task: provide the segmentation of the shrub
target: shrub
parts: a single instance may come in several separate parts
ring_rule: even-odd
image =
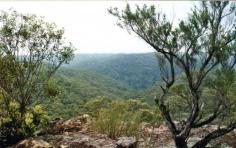
[[[162,117],[159,111],[157,111],[150,109],[140,109],[138,112],[138,113],[140,117],[141,122],[147,122],[153,124],[157,124],[159,125],[162,120]]]
[[[48,123],[49,119],[46,112],[44,111],[40,105],[37,105],[33,107],[28,109],[28,111],[24,114],[24,118],[20,116],[19,108],[19,104],[15,101],[11,101],[9,104],[9,109],[5,114],[1,116],[0,127],[0,133],[1,137],[5,138],[7,142],[7,144],[13,144],[19,140],[23,138],[31,136],[35,136],[40,133],[40,130]]]
[[[52,100],[58,99],[56,98],[61,95],[63,90],[63,88],[58,85],[54,79],[50,79],[47,83],[47,85],[45,89],[45,94],[46,92],[45,96],[46,96]]]
[[[132,136],[136,135],[138,127],[140,123],[139,117],[137,115],[133,115],[133,114],[129,112],[125,112],[121,110],[111,109],[104,109],[104,108],[100,110],[97,119],[94,120],[93,125],[93,127],[99,132],[108,135],[108,137],[113,138],[113,139],[122,136]]]
[[[98,115],[100,109],[103,108],[109,108],[109,107],[111,103],[111,99],[110,99],[107,97],[99,96],[94,99],[90,101],[89,101],[86,103],[84,109],[85,107],[86,112],[90,114],[91,116],[96,118]]]
[[[113,139],[122,136],[137,136],[139,126],[141,122],[157,123],[157,122],[161,121],[161,119],[160,114],[151,107],[145,103],[140,102],[142,101],[136,100],[130,100],[126,101],[122,100],[115,99],[117,100],[112,100],[106,97],[99,97],[91,101],[87,102],[86,107],[88,112],[94,117],[93,120],[92,125],[93,129],[101,133],[108,135],[108,137],[113,138]]]

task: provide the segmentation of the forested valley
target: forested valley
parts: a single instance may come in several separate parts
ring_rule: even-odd
[[[147,53],[143,54],[77,54],[73,60],[68,64],[61,67],[53,78],[53,82],[50,83],[52,88],[51,93],[54,93],[54,91],[60,91],[60,95],[45,104],[51,111],[48,111],[55,117],[62,115],[64,116],[62,117],[68,119],[76,115],[83,110],[83,105],[90,100],[103,96],[112,99],[127,100],[131,99],[135,99],[148,104],[151,106],[155,106],[154,97],[156,93],[154,90],[152,95],[149,94],[154,89],[158,89],[158,84],[160,81],[158,62],[156,59],[155,53]],[[54,90],[54,88],[58,88],[58,90]]]
[[[66,37],[66,29],[35,14],[22,13],[11,9],[0,13],[0,147],[21,148],[66,148],[173,148],[236,147],[236,90],[236,73],[235,69],[236,61],[236,3],[232,1],[202,1],[194,5],[186,18],[173,22],[155,5],[127,5],[122,9],[115,6],[107,9],[106,13],[115,19],[116,26],[136,37],[152,48],[153,52],[139,53],[99,53],[89,54],[81,53]],[[112,51],[112,47],[106,50]]]

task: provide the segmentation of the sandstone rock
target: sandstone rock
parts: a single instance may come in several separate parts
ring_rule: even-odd
[[[122,137],[118,138],[118,141],[116,142],[117,148],[136,148],[137,147],[137,143],[136,138],[132,137]]]
[[[236,133],[233,131],[223,136],[223,138],[222,138],[224,143],[228,145],[229,148],[229,146],[235,148],[236,146]]]
[[[116,147],[115,142],[114,140],[107,138],[99,134],[95,133],[91,134],[87,133],[88,134],[76,133],[67,133],[69,134],[53,135],[45,135],[41,137],[40,138],[51,143],[54,146],[58,148],[114,148]]]
[[[47,133],[50,134],[61,134],[65,132],[77,132],[82,130],[83,128],[87,130],[87,124],[89,124],[90,120],[90,116],[86,114],[84,114],[84,115],[73,118],[64,122],[63,123],[62,119],[58,118],[54,119],[49,126],[48,130],[47,128]]]
[[[63,119],[61,118],[56,118],[51,121],[50,122],[50,126],[53,126],[58,124],[62,124],[63,123]]]
[[[168,128],[165,124],[162,124],[158,127],[152,125],[148,123],[143,123],[140,127],[138,136],[136,138],[132,137],[121,137],[116,141],[110,138],[106,135],[91,131],[89,124],[91,120],[89,116],[85,114],[71,119],[64,122],[59,118],[52,121],[50,129],[52,134],[48,134],[42,135],[37,138],[31,138],[24,140],[17,144],[16,148],[78,148],[137,148],[135,147],[142,148],[152,147],[163,148],[175,148],[175,144],[172,138],[172,136]],[[206,146],[214,147],[215,146],[225,148],[231,148],[236,147],[236,143],[235,141],[236,137],[236,133],[234,131],[214,141]],[[192,130],[190,138],[188,140],[188,146],[191,146],[204,137],[210,132],[217,128],[216,126],[208,125],[208,126]]]
[[[52,134],[59,134],[63,132],[64,130],[63,126],[63,122],[62,118],[56,118],[52,120],[49,125],[46,131],[47,133]]]
[[[31,138],[27,139],[26,139],[18,143],[15,147],[16,148],[54,148],[52,145],[45,141],[40,139],[36,139]]]

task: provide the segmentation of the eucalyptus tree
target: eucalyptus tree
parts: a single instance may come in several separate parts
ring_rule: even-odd
[[[184,148],[188,147],[188,139],[193,128],[199,128],[216,121],[220,118],[223,112],[230,112],[235,106],[235,102],[229,102],[225,101],[229,94],[227,89],[218,89],[224,86],[231,87],[233,82],[226,80],[229,77],[223,77],[222,69],[229,71],[231,77],[234,81],[234,69],[236,61],[236,50],[235,46],[236,32],[235,24],[236,20],[235,2],[221,1],[214,1],[208,2],[204,1],[194,7],[189,14],[187,19],[179,21],[178,26],[166,18],[166,15],[156,11],[155,6],[149,6],[145,5],[142,7],[137,6],[133,12],[128,4],[125,10],[120,11],[116,8],[108,9],[111,14],[118,18],[117,25],[135,34],[143,40],[157,51],[162,78],[164,85],[161,86],[162,94],[155,100],[171,132],[177,148]],[[181,88],[190,96],[190,101],[188,113],[181,127],[177,126],[174,121],[174,117],[171,113],[167,98],[171,95],[171,89],[176,83],[177,78],[176,73],[177,69],[181,69],[186,80],[186,86]],[[215,70],[220,71],[222,75],[218,78],[223,79],[222,82],[231,82],[219,87],[221,83],[212,83],[208,85],[208,89],[216,92],[214,95],[214,104],[210,114],[204,114],[205,106],[201,103],[210,99],[202,93],[204,84],[208,75]],[[236,127],[236,121],[230,119],[226,126],[219,126],[219,128],[208,133],[202,139],[195,143],[192,147],[196,148],[205,147],[210,141],[228,133]],[[216,76],[212,78],[213,82],[218,80]]]
[[[73,57],[73,53],[75,49],[71,44],[66,42],[63,28],[57,27],[55,23],[44,22],[43,17],[37,17],[36,15],[19,13],[15,11],[11,10],[9,11],[2,11],[0,15],[0,69],[1,67],[0,76],[0,98],[4,101],[1,101],[3,110],[7,111],[9,106],[9,102],[13,100],[19,104],[19,110],[21,118],[23,118],[25,113],[29,106],[36,104],[36,101],[45,98],[45,90],[47,86],[47,83],[54,74],[63,63],[68,63]]]

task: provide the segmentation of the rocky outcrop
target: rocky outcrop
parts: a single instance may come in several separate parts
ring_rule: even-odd
[[[65,132],[73,132],[84,131],[82,130],[87,131],[88,125],[90,121],[90,116],[86,114],[84,114],[84,115],[73,118],[64,122],[59,118],[57,118],[52,121],[47,129],[47,133],[50,134],[61,134]]]
[[[26,139],[18,143],[14,148],[54,148],[52,145],[45,141],[41,139],[37,139],[29,138],[30,139]]]
[[[121,137],[115,140],[108,138],[106,135],[100,134],[90,130],[90,124],[91,118],[87,115],[82,115],[63,122],[62,119],[58,118],[52,121],[50,126],[47,130],[47,134],[40,136],[36,138],[29,138],[22,141],[17,144],[14,148],[137,148],[135,147],[142,148],[152,147],[161,148],[176,148],[170,132],[165,124],[163,124],[159,127],[155,127],[148,123],[143,123],[140,128],[137,138],[131,137]],[[212,142],[208,146],[212,147],[217,146],[224,148],[231,148],[236,147],[236,141],[235,143],[236,135],[234,131]],[[189,146],[191,146],[201,139],[208,133],[216,128],[215,126],[210,126],[197,129],[193,129],[191,132],[191,135],[188,141]]]
[[[136,148],[137,146],[137,141],[135,137],[122,137],[118,138],[118,141],[116,142],[117,148]]]
[[[115,148],[115,141],[106,137],[105,135],[97,134],[91,134],[73,133],[67,133],[69,134],[57,135],[46,135],[42,137],[39,138],[43,138],[42,139],[49,142],[54,146],[58,148]]]
[[[40,136],[36,138],[27,139],[22,141],[15,146],[17,148],[55,148],[108,148],[114,148],[116,147],[115,142],[116,144],[116,141],[109,138],[105,135],[100,134],[93,132],[89,132],[90,117],[87,114],[80,116],[71,119],[64,122],[59,118],[57,118],[51,122],[46,132],[48,134]]]
[[[234,132],[232,132],[224,136],[224,141],[230,146],[236,148],[236,133]]]

